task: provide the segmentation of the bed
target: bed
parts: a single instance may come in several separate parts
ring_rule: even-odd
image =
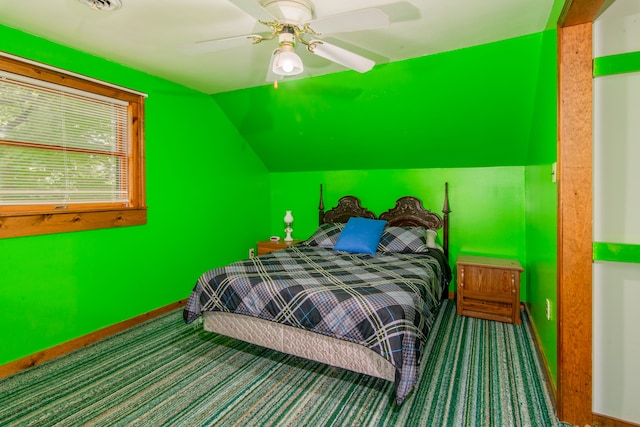
[[[202,316],[204,330],[238,339],[286,353],[394,382],[397,405],[401,404],[416,385],[423,348],[443,298],[447,296],[451,272],[448,262],[448,190],[445,183],[443,217],[423,207],[419,198],[408,196],[397,199],[394,207],[378,216],[363,206],[356,196],[343,196],[335,207],[325,212],[321,185],[318,228],[307,240],[282,250],[207,271],[198,280],[184,308],[184,320],[189,324]],[[368,254],[358,247],[361,235],[354,231],[354,224],[367,228],[376,227],[375,245]],[[436,241],[436,231],[442,229],[442,245]],[[349,247],[351,241],[357,248]]]

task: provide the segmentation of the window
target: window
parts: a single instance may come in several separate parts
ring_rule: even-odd
[[[142,224],[146,223],[143,138],[143,105],[144,95],[30,62],[23,62],[15,58],[0,56],[0,238]]]

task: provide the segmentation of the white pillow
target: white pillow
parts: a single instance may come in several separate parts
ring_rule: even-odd
[[[444,251],[443,250],[442,246],[437,243],[436,244],[437,233],[435,230],[427,229],[425,235],[426,233],[426,246],[429,248],[436,248],[442,251]]]

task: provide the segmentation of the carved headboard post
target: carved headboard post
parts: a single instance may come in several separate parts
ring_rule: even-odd
[[[445,182],[445,191],[443,211],[443,244],[445,251],[445,255],[448,259],[448,250],[449,244],[448,246],[449,234],[449,214],[451,211],[449,207],[448,192],[448,182]]]
[[[320,184],[320,192],[319,211],[319,225],[322,225],[324,222],[324,211],[323,192],[323,186],[324,185]]]

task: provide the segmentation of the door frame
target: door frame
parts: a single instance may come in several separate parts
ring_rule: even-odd
[[[577,425],[592,424],[592,267],[593,253],[592,222],[593,211],[592,206],[593,129],[592,116],[593,101],[592,86],[593,75],[592,26],[606,0],[567,0],[558,22],[558,107],[557,164],[558,179],[557,282],[557,386],[556,407],[558,419]]]

